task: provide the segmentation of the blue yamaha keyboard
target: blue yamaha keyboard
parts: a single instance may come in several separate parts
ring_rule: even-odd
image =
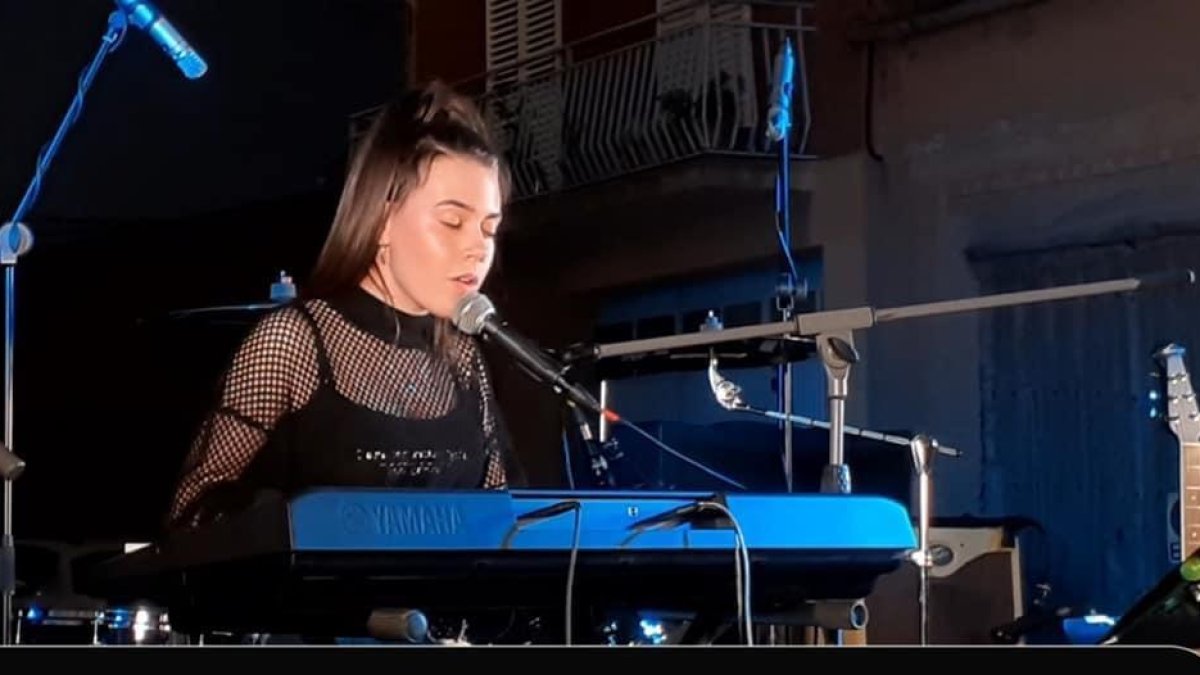
[[[576,491],[417,491],[378,489],[315,489],[290,498],[269,495],[236,517],[175,535],[154,546],[108,561],[93,574],[93,592],[120,602],[146,600],[170,607],[173,624],[247,631],[313,630],[315,624],[346,634],[373,607],[418,607],[431,612],[485,608],[562,607],[569,564],[573,559],[576,603],[686,611],[732,611],[735,601],[735,553],[739,531],[749,556],[755,610],[775,611],[813,599],[857,599],[869,594],[876,578],[896,568],[917,545],[910,517],[902,506],[885,498],[855,495]]]
[[[287,510],[292,551],[364,550],[568,550],[574,543],[574,503],[579,504],[579,549],[590,551],[665,549],[732,549],[736,533],[729,518],[716,518],[724,524],[718,528],[704,516],[713,512],[667,518],[663,527],[648,528],[655,518],[671,516],[713,496],[705,493],[648,492],[480,491],[445,492],[328,489],[311,491],[292,500]],[[916,546],[909,514],[896,502],[873,496],[730,494],[720,498],[741,529],[748,549],[902,551]]]

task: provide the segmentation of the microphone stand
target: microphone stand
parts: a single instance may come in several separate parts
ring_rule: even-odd
[[[776,307],[784,322],[792,318],[799,279],[796,265],[792,257],[792,237],[790,195],[791,185],[790,172],[791,106],[794,71],[794,56],[790,38],[785,36],[775,64],[776,78],[772,104],[768,112],[767,134],[769,139],[777,143],[778,165],[775,187],[775,227],[780,240],[782,254],[787,265],[784,282],[776,288]],[[783,411],[783,459],[786,488],[789,493],[793,488],[793,474],[792,447],[793,423],[790,416],[793,404],[793,364],[784,353],[783,362],[776,367],[776,377],[780,406]]]
[[[12,536],[12,528],[11,509],[6,507],[4,515],[4,532],[0,541],[0,591],[4,596],[5,621],[4,626],[6,640],[5,644],[11,644],[7,641],[9,633],[9,622],[15,618],[11,613],[13,609],[12,602],[16,587],[15,562],[15,543]],[[25,463],[0,443],[0,477],[4,482],[6,495],[11,494],[13,482],[18,478],[25,468]]]
[[[577,427],[578,436],[588,455],[593,483],[606,488],[615,488],[615,481],[602,448],[597,446],[597,442],[587,418],[573,401],[567,400],[566,405]]]
[[[929,571],[933,565],[929,549],[929,532],[932,510],[931,492],[932,486],[931,468],[933,459],[937,453],[960,458],[963,453],[955,449],[942,446],[934,439],[922,434],[909,438],[860,429],[843,424],[843,431],[850,433],[907,447],[910,451],[917,479],[918,497],[918,549],[910,558],[918,566],[919,574],[918,596],[920,644],[928,644],[928,633]],[[742,397],[742,388],[719,373],[717,359],[714,354],[710,359],[708,372],[711,389],[718,404],[727,410],[752,413],[775,419],[782,417],[781,413],[753,408],[745,403]],[[793,420],[803,425],[829,429],[831,424],[796,415],[790,415]]]
[[[793,320],[635,340],[596,346],[592,351],[593,357],[600,359],[763,338],[792,336],[815,337],[826,365],[831,428],[829,459],[823,478],[837,478],[836,488],[840,492],[850,492],[849,470],[844,461],[843,442],[845,433],[844,406],[849,394],[847,383],[849,366],[858,360],[851,341],[853,331],[870,328],[879,323],[968,312],[1109,294],[1148,290],[1195,283],[1195,274],[1190,268],[1126,278],[967,298],[880,309],[868,306],[796,315]]]
[[[742,490],[748,489],[745,485],[717,471],[673,448],[636,424],[619,415],[610,408],[602,405],[588,392],[568,380],[567,375],[571,367],[555,362],[543,354],[545,367],[554,371],[541,372],[518,360],[517,367],[529,377],[550,386],[552,390],[564,398],[565,404],[574,409],[576,404],[583,405],[595,414],[615,425],[623,425],[643,437],[662,451],[730,486]],[[586,429],[586,435],[591,436],[590,427],[585,420],[580,419],[581,429]]]
[[[721,375],[717,369],[718,362],[715,356],[710,356],[709,372],[710,384],[717,402],[724,408],[732,411],[753,413],[765,417],[778,420],[783,419],[783,414],[775,411],[751,407],[741,398],[742,388]],[[879,432],[848,425],[843,423],[842,428],[845,433],[910,448],[914,438]],[[794,423],[813,428],[832,429],[831,423],[799,415],[793,414],[789,416]],[[952,447],[937,445],[936,453],[954,457],[961,457],[965,453]]]
[[[116,10],[109,15],[107,27],[95,56],[80,78],[77,93],[50,142],[40,152],[35,173],[11,219],[0,228],[0,264],[5,267],[4,376],[4,444],[10,453],[13,446],[13,379],[14,367],[13,350],[15,338],[15,275],[17,259],[31,248],[33,237],[23,220],[31,209],[41,188],[42,181],[69,128],[77,120],[83,105],[84,97],[106,57],[120,45],[128,26],[128,20],[124,11]],[[14,589],[8,588],[6,583],[3,594],[1,636],[3,644],[11,644],[10,626],[12,619]],[[6,477],[4,495],[4,542],[12,541],[13,482]]]

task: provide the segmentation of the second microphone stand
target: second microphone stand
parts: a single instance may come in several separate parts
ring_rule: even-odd
[[[593,357],[601,359],[770,337],[810,337],[816,340],[827,373],[830,420],[830,445],[828,466],[822,477],[822,487],[832,492],[849,493],[851,486],[848,469],[844,459],[845,403],[848,393],[849,368],[859,360],[852,341],[853,331],[866,329],[883,322],[953,314],[1110,294],[1122,293],[1195,284],[1196,276],[1192,269],[1183,269],[1119,279],[981,296],[882,309],[867,306],[795,315],[791,320],[725,329],[700,331],[658,338],[640,339],[598,346],[593,351]],[[931,441],[914,444],[922,459],[918,477],[924,487],[926,516],[921,527],[925,535],[920,545],[927,547],[929,459],[933,455],[926,449],[938,447]],[[923,585],[922,597],[927,600],[925,589],[930,561],[925,549],[920,556]]]
[[[932,565],[929,538],[932,516],[932,463],[935,455],[940,454],[955,457],[963,456],[961,452],[953,448],[941,446],[936,440],[922,434],[909,438],[862,429],[844,424],[844,417],[841,427],[847,433],[907,447],[910,451],[917,484],[918,518],[918,548],[910,557],[918,569],[919,578],[918,597],[920,645],[928,645],[929,597],[929,576]],[[784,415],[774,411],[754,408],[745,403],[740,386],[726,378],[718,371],[718,359],[711,352],[708,373],[711,390],[719,405],[730,411],[750,413],[777,420]],[[788,415],[790,421],[804,426],[831,429],[830,423],[797,415]],[[822,488],[830,472],[822,475]]]
[[[791,320],[716,330],[708,330],[663,337],[642,339],[596,346],[593,356],[600,359],[761,338],[808,337],[815,339],[827,372],[830,419],[830,441],[829,460],[822,483],[831,492],[847,493],[851,491],[849,471],[844,459],[845,410],[850,367],[859,360],[852,341],[853,331],[866,329],[883,322],[961,313],[1100,295],[1146,290],[1195,283],[1195,274],[1190,268],[1128,278],[982,296],[881,309],[868,306],[795,315]]]

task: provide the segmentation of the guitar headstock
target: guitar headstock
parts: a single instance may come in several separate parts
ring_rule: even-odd
[[[1163,367],[1165,379],[1165,418],[1170,429],[1182,442],[1200,442],[1200,414],[1184,358],[1186,351],[1184,347],[1172,343],[1159,350],[1156,355]]]

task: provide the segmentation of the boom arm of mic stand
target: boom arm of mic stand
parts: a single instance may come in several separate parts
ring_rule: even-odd
[[[870,430],[847,424],[843,424],[843,431],[848,434],[901,446],[910,447],[914,439],[907,437]],[[792,421],[803,426],[815,428],[830,429],[832,425],[826,421],[793,414],[790,416]],[[748,407],[730,408],[732,410],[752,413],[775,419],[783,420],[784,415],[775,411]],[[964,454],[961,450],[948,446],[939,445],[935,448],[938,454],[953,457],[960,457]]]
[[[947,301],[897,307],[878,310],[870,306],[801,314],[790,320],[715,330],[707,330],[655,338],[648,338],[598,345],[588,351],[588,356],[598,359],[612,358],[762,338],[793,336],[809,336],[868,328],[882,322],[966,312],[1107,294],[1126,292],[1195,283],[1195,273],[1189,269],[1136,277]]]
[[[968,312],[1029,304],[1167,287],[1195,283],[1196,275],[1190,268],[1128,278],[990,295],[877,310],[870,306],[796,315],[791,320],[716,330],[707,330],[657,338],[642,339],[597,346],[594,351],[595,358],[607,358],[689,347],[704,346],[734,341],[786,336],[817,337],[818,345],[825,344],[822,354],[829,379],[831,430],[830,466],[841,470],[841,439],[844,434],[844,422],[841,418],[848,392],[844,373],[856,357],[849,339],[853,331],[872,327],[881,322]],[[837,485],[839,489],[849,487],[848,481]]]

